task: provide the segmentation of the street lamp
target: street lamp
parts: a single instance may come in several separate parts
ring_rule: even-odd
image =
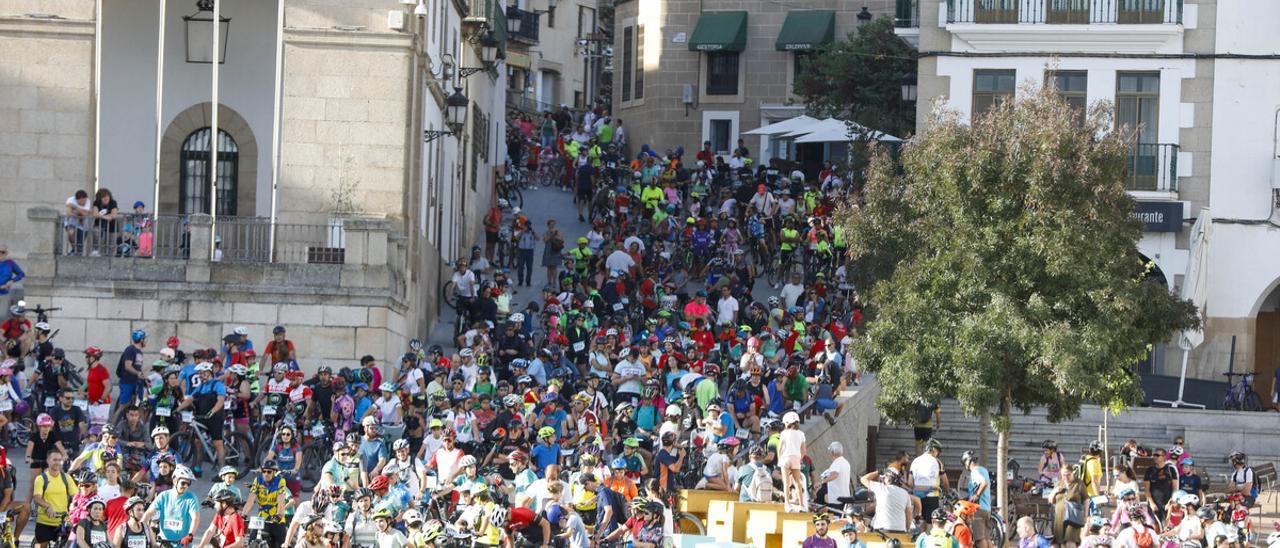
[[[186,34],[186,62],[191,63],[212,63],[210,45],[213,41],[214,23],[212,13],[214,6],[214,0],[196,0],[197,13],[183,17]],[[230,17],[220,16],[218,26],[220,50],[218,56],[218,63],[225,63],[225,58],[228,39]]]
[[[457,135],[463,127],[469,104],[469,99],[461,93],[461,88],[455,87],[455,92],[446,98],[445,123],[448,128],[447,130],[424,130],[424,142],[428,143],[438,138],[445,136]]]
[[[905,102],[913,102],[917,101],[918,86],[917,83],[917,75],[913,72],[909,72],[903,76],[901,83],[901,90],[902,100]]]
[[[513,5],[508,7],[506,13],[508,25],[508,33],[514,35],[519,35],[522,29],[523,23],[523,17],[521,17],[521,11],[517,6]]]
[[[859,28],[863,27],[867,24],[873,19],[873,15],[870,13],[868,8],[864,6],[861,10],[856,16],[858,22],[857,24]]]

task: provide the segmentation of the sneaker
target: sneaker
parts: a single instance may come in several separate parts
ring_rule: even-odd
[[[92,250],[90,254],[91,257],[99,257],[100,255],[99,251],[95,249],[96,250]]]

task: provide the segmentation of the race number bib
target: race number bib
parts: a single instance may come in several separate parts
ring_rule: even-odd
[[[157,407],[155,410],[155,415],[159,417],[170,417],[172,412],[171,408],[165,407]]]
[[[264,405],[262,408],[262,415],[272,415],[276,414],[276,407],[273,405]]]
[[[74,399],[74,405],[79,408],[83,411],[88,412],[88,403],[87,399]]]
[[[13,410],[14,406],[13,402],[10,400],[4,400],[0,402],[0,412],[8,412]]]
[[[186,423],[190,423],[194,420],[194,415],[193,411],[183,411],[181,415],[182,421]]]
[[[90,531],[90,545],[96,545],[107,542],[107,534],[103,531]]]
[[[320,437],[324,436],[325,432],[325,426],[322,424],[317,424],[311,428],[311,435],[314,437]]]
[[[169,518],[164,520],[163,525],[164,529],[171,531],[183,531],[183,524],[182,520],[175,518]]]
[[[585,348],[585,341],[579,341],[572,344],[572,348],[574,352],[582,352]],[[3,406],[0,404],[0,410],[3,410]]]
[[[51,396],[49,396],[45,398],[44,402],[44,406],[47,407],[52,407],[55,403],[55,398]]]
[[[133,537],[131,536],[127,543],[127,548],[147,548],[147,539],[144,537]]]
[[[624,306],[621,302],[617,303],[613,303],[612,308],[614,311],[619,311],[623,310]]]
[[[264,529],[265,525],[265,520],[260,516],[254,516],[250,518],[249,525],[249,529],[254,530],[260,530]]]

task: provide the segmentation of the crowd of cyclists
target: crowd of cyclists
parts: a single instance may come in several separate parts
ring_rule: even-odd
[[[919,546],[992,546],[985,518],[991,511],[990,474],[968,455],[965,500],[942,500],[937,444],[930,441],[920,458],[855,477],[839,441],[819,449],[830,466],[818,471],[801,425],[807,419],[835,422],[843,410],[836,396],[860,379],[851,349],[863,319],[834,208],[857,197],[857,188],[828,163],[812,174],[778,162],[758,166],[742,144],[727,157],[711,154],[709,143],[688,159],[681,146],[661,153],[646,145],[627,157],[602,108],[537,139],[514,120],[509,129],[509,184],[569,189],[589,230],[566,236],[550,221],[541,235],[520,208],[499,202],[486,218],[487,244],[456,264],[446,294],[461,319],[448,346],[410,341],[403,356],[367,356],[339,370],[306,365],[306,341],[293,341],[284,325],[260,348],[240,326],[213,348],[194,348],[172,335],[154,352],[151,333],[130,332],[111,370],[100,347],[71,351],[57,347],[48,317],[31,324],[22,306],[12,308],[5,327],[9,359],[0,365],[0,440],[23,451],[33,479],[30,501],[20,501],[13,460],[0,449],[0,545],[16,538],[33,517],[37,547],[141,548],[152,544],[263,548],[480,546],[581,548],[656,547],[702,524],[681,517],[680,490],[696,488],[731,492],[741,501],[783,503],[788,511],[813,511],[816,532],[805,548],[834,548],[833,525],[851,546],[872,531],[916,531]],[[549,282],[535,294],[517,288],[532,285],[532,257],[539,242]],[[206,493],[194,493],[193,482],[210,471],[218,482]],[[201,507],[212,509],[212,523],[201,523]],[[546,180],[548,162],[562,162]]]

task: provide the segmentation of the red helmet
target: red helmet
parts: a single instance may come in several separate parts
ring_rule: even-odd
[[[87,356],[101,357],[103,354],[103,350],[95,346],[89,346],[84,350],[84,354]]]
[[[705,364],[703,371],[704,375],[711,374],[719,374],[720,370],[719,366],[715,364]]]
[[[299,370],[294,370],[286,373],[286,378],[292,380],[297,379],[301,379],[305,378],[305,374]]]
[[[510,513],[507,528],[509,530],[521,529],[528,526],[533,523],[536,515],[531,509],[524,507],[518,507],[511,510]]]
[[[379,475],[371,479],[368,488],[372,490],[378,490],[387,489],[389,486],[389,480],[387,476],[383,475]]]
[[[177,349],[180,344],[180,339],[176,336],[169,336],[166,342],[166,346],[169,348]]]
[[[508,456],[508,460],[516,462],[527,463],[528,461],[528,456],[524,452],[519,450],[516,450],[511,452]]]
[[[256,353],[254,349],[248,349],[244,351],[244,356],[247,358],[251,358],[249,359],[256,357]]]

